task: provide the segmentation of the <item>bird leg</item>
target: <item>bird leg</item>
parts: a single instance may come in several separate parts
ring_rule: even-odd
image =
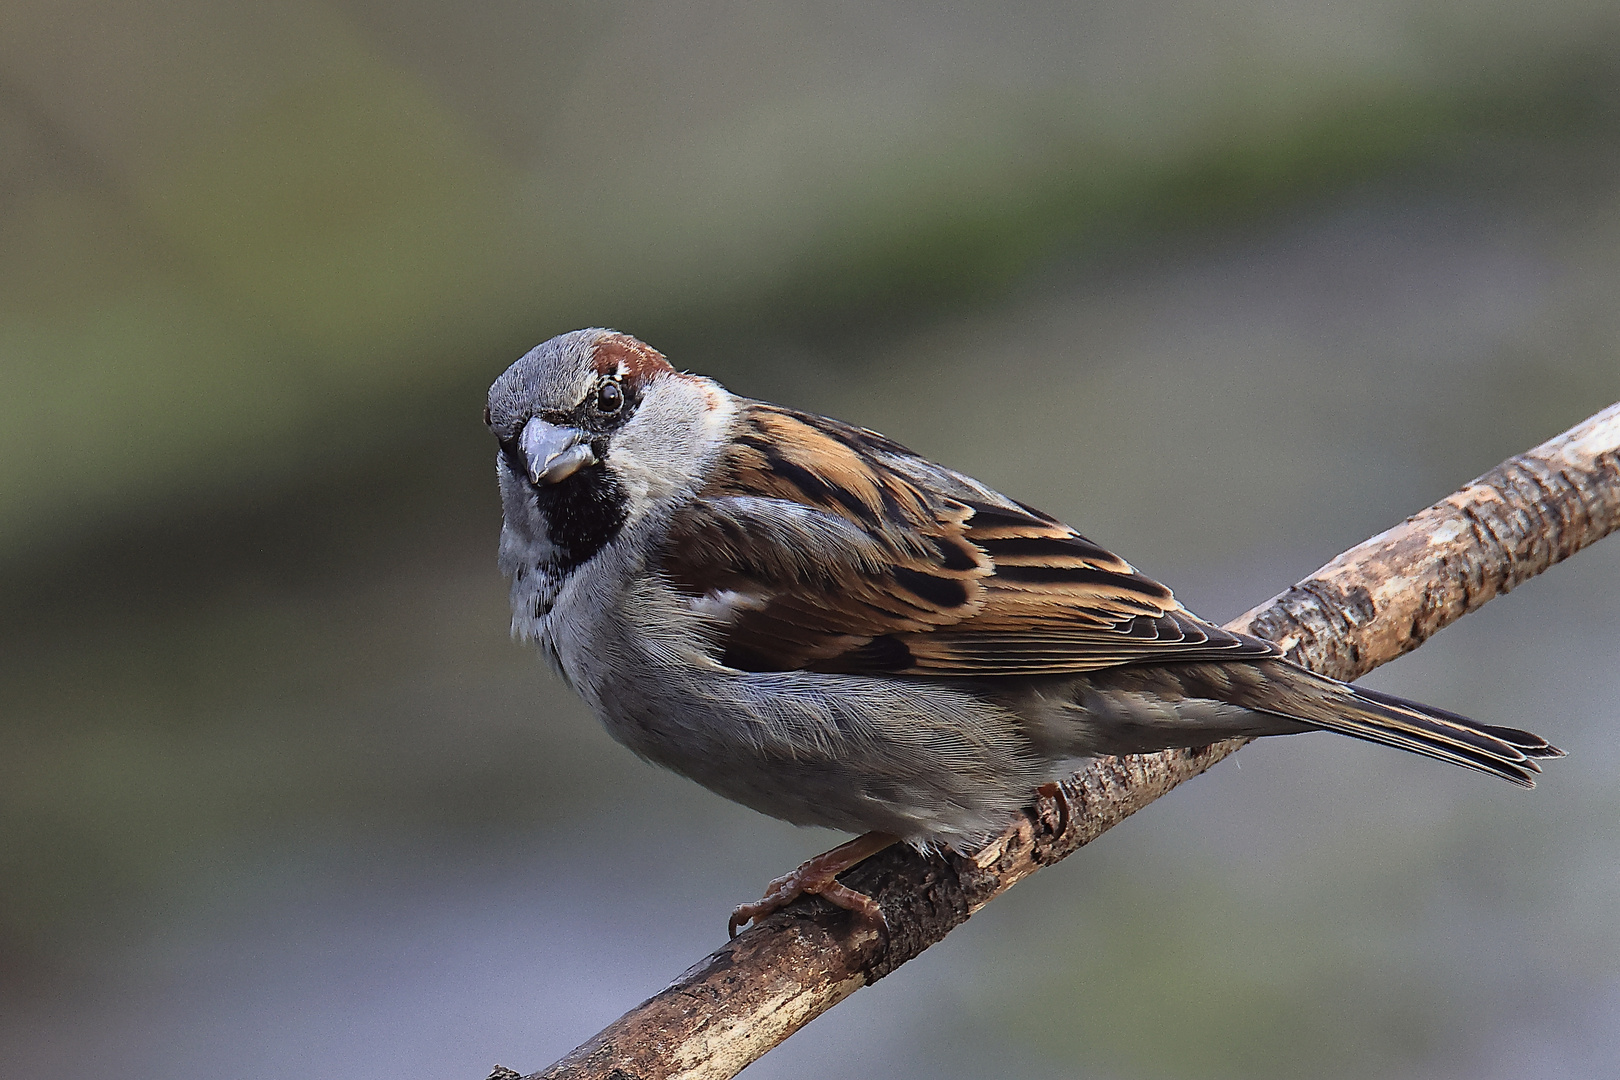
[[[795,870],[772,881],[759,901],[738,906],[731,915],[728,925],[729,935],[734,938],[741,927],[751,920],[758,921],[784,907],[804,893],[819,895],[836,906],[852,912],[855,917],[883,933],[887,933],[887,925],[879,905],[872,897],[836,882],[837,875],[898,841],[896,836],[879,832],[869,832],[806,861]]]

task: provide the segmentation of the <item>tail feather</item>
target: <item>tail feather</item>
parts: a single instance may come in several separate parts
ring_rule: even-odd
[[[1357,697],[1389,707],[1446,722],[1455,727],[1477,732],[1511,746],[1528,758],[1551,759],[1565,756],[1565,752],[1534,733],[1511,727],[1484,724],[1456,713],[1411,701],[1358,686],[1351,686]]]
[[[1533,774],[1541,772],[1537,759],[1562,757],[1565,753],[1535,734],[1512,728],[1481,724],[1455,713],[1312,674],[1285,662],[1273,661],[1255,665],[1283,670],[1269,671],[1262,684],[1267,690],[1251,699],[1233,703],[1328,730],[1414,752],[1501,777],[1526,787],[1534,787]]]

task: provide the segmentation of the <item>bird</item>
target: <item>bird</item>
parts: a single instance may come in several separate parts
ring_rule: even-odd
[[[483,420],[497,439],[496,467],[504,517],[497,563],[509,581],[513,636],[534,643],[621,745],[727,798],[783,821],[859,834],[770,883],[763,897],[731,912],[730,934],[807,893],[821,896],[881,932],[886,924],[875,900],[835,880],[840,873],[893,843],[970,853],[1087,758],[1207,745],[1220,740],[1325,730],[1396,747],[1533,787],[1540,760],[1564,755],[1543,738],[1318,675],[1288,661],[1275,643],[1210,624],[1184,608],[1167,588],[1062,522],[864,427],[733,394],[712,379],[676,369],[660,352],[628,334],[596,327],[554,336],[520,358],[492,383]]]

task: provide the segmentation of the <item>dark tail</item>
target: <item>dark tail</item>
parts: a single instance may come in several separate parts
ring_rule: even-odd
[[[1534,787],[1533,774],[1541,772],[1537,759],[1564,757],[1564,752],[1530,731],[1482,724],[1455,713],[1319,676],[1284,661],[1262,661],[1254,666],[1268,669],[1260,692],[1250,700],[1226,699],[1254,710],[1301,721],[1312,726],[1414,752],[1501,777],[1526,787]]]

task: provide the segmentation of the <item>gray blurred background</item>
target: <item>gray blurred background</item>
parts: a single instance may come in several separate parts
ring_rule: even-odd
[[[734,389],[870,425],[1076,524],[1223,621],[1498,462],[1620,398],[1620,11],[1598,0],[1455,4],[1432,0],[1153,0],[985,5],[939,0],[795,3],[371,0],[10,0],[0,8],[0,804],[0,1072],[9,1078],[482,1077],[496,1060],[527,1071],[549,1063],[721,942],[728,909],[839,836],[793,829],[724,802],[616,748],[536,656],[508,641],[490,441],[478,418],[489,381],[535,341],[586,324],[626,329]],[[1534,792],[1324,734],[1257,744],[995,904],[940,946],[823,1018],[750,1070],[757,1077],[1590,1077],[1620,1074],[1619,540],[1606,542],[1472,617],[1368,682],[1494,722],[1531,726],[1571,752]]]

